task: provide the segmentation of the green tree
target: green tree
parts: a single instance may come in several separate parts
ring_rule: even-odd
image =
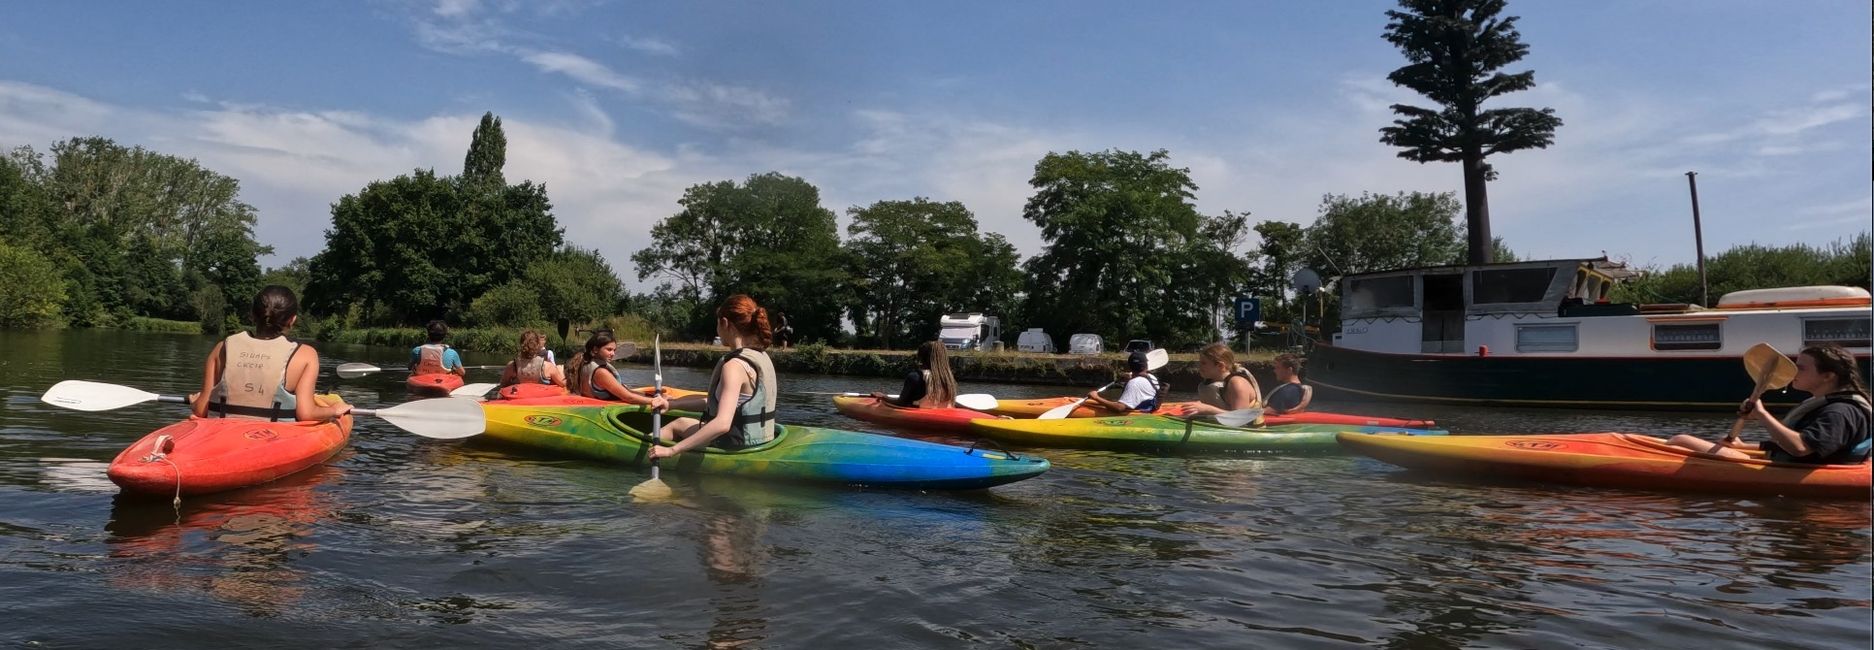
[[[1197,212],[1192,202],[1196,187],[1186,170],[1168,165],[1169,154],[1161,149],[1150,154],[1114,150],[1092,153],[1048,154],[1037,163],[1031,185],[1036,190],[1025,206],[1024,217],[1041,228],[1045,249],[1024,264],[1028,277],[1025,308],[1027,324],[1059,333],[1094,332],[1114,341],[1140,336],[1173,343],[1213,340],[1215,311],[1248,280],[1248,264],[1230,250],[1247,234],[1246,219],[1236,214],[1210,218]]]
[[[261,286],[276,285],[284,286],[294,291],[295,295],[304,296],[306,287],[310,280],[310,260],[305,257],[296,257],[281,266],[267,269],[261,276],[256,283]]]
[[[1869,286],[1870,256],[1870,234],[1864,232],[1846,242],[1837,241],[1825,246],[1798,244],[1783,246],[1767,246],[1753,243],[1733,247],[1708,259],[1706,267],[1711,296],[1718,297],[1730,292],[1754,289],[1817,285]],[[1619,302],[1697,304],[1701,295],[1696,267],[1691,264],[1677,264],[1665,269],[1643,269],[1640,276],[1615,285],[1612,299]]]
[[[529,182],[504,186],[500,172],[505,143],[498,120],[487,117],[478,128],[466,163],[476,173],[471,177],[439,177],[431,170],[421,170],[386,181],[374,181],[356,194],[343,196],[333,207],[333,226],[326,231],[326,248],[309,261],[308,305],[323,313],[341,313],[358,304],[362,313],[376,313],[381,305],[397,321],[411,323],[459,315],[475,297],[521,276],[529,265],[550,255],[562,242],[563,233],[554,219],[544,186]]]
[[[1504,0],[1399,0],[1404,11],[1389,11],[1384,38],[1402,51],[1409,63],[1389,74],[1388,79],[1437,103],[1438,110],[1397,103],[1390,108],[1401,118],[1381,130],[1381,143],[1402,148],[1398,156],[1419,162],[1460,162],[1463,166],[1468,233],[1468,258],[1473,264],[1493,261],[1486,183],[1497,175],[1485,159],[1491,155],[1549,146],[1562,122],[1550,108],[1482,108],[1486,100],[1534,86],[1533,71],[1508,74],[1499,69],[1522,59],[1529,51],[1515,27],[1518,17],[1497,18],[1505,5]]]
[[[524,280],[516,280],[489,290],[474,300],[468,313],[468,321],[476,325],[521,326],[537,324],[543,319],[539,298],[534,286]]]
[[[1011,299],[1020,291],[1022,279],[1013,247],[998,233],[978,233],[978,224],[972,213],[960,202],[939,203],[920,197],[907,201],[880,201],[866,207],[851,207],[846,250],[852,276],[850,313],[862,336],[888,349],[895,344],[936,338],[939,318],[949,312],[978,311],[1012,317]]]
[[[496,188],[506,187],[504,175],[506,140],[499,118],[488,112],[485,113],[472,136],[470,146],[466,155],[461,178],[466,185],[487,185]]]
[[[622,285],[611,267],[597,251],[568,246],[543,259],[535,262],[527,268],[524,274],[525,283],[536,296],[539,309],[546,318],[557,322],[563,339],[571,323],[591,321],[610,314],[617,306],[622,295]]]
[[[65,283],[58,268],[35,251],[0,241],[0,328],[25,329],[53,326],[57,324],[66,295]]]
[[[1412,192],[1392,195],[1363,193],[1360,197],[1324,195],[1316,221],[1306,229],[1304,258],[1308,267],[1322,271],[1324,275],[1339,275],[1459,263],[1464,257],[1464,230],[1457,220],[1461,206],[1453,194]]]
[[[639,278],[662,277],[673,299],[691,307],[685,333],[705,339],[714,331],[713,309],[720,300],[736,293],[747,293],[768,309],[772,318],[785,313],[800,340],[835,340],[840,336],[842,307],[847,303],[841,293],[848,284],[834,213],[821,206],[818,189],[803,179],[772,173],[752,175],[742,184],[726,181],[691,186],[679,202],[683,209],[652,227],[652,245],[631,255]]]

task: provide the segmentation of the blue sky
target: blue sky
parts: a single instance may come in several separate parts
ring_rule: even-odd
[[[1463,190],[1457,166],[1406,162],[1376,140],[1394,102],[1425,103],[1383,78],[1403,61],[1381,35],[1389,2],[651,3],[580,1],[429,0],[346,3],[37,3],[12,6],[0,28],[0,148],[95,134],[191,158],[243,182],[243,197],[260,208],[259,238],[279,251],[267,264],[319,251],[333,200],[366,184],[422,167],[456,174],[476,118],[486,110],[502,116],[509,135],[509,177],[545,182],[570,240],[605,252],[627,283],[641,287],[627,258],[690,185],[773,170],[806,177],[834,210],[917,195],[965,202],[986,229],[1004,234],[1027,255],[1040,249],[1038,231],[1019,216],[1034,162],[1048,151],[1164,148],[1197,180],[1200,209],[1309,223],[1324,193]],[[1691,261],[1693,251],[1684,171],[1697,169],[1708,251],[1743,243],[1830,242],[1869,228],[1874,219],[1869,4],[1863,1],[1513,2],[1530,55],[1516,69],[1534,68],[1539,86],[1499,104],[1554,107],[1565,122],[1552,148],[1492,158],[1502,177],[1489,186],[1494,231],[1524,257],[1612,256],[1643,265]]]

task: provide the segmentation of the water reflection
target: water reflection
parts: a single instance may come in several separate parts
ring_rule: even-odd
[[[252,616],[273,617],[293,608],[305,594],[305,575],[293,566],[294,559],[307,555],[316,547],[309,539],[317,525],[335,511],[335,500],[322,486],[340,481],[344,471],[335,465],[324,465],[262,486],[185,500],[178,510],[164,500],[120,493],[112,502],[106,542],[112,565],[109,581],[114,587],[175,594],[200,593],[233,604]]]

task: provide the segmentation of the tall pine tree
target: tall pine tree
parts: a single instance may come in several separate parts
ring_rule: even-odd
[[[1498,70],[1523,58],[1529,52],[1515,27],[1517,17],[1498,18],[1505,0],[1399,0],[1404,11],[1390,11],[1384,38],[1400,49],[1410,63],[1389,73],[1388,80],[1417,92],[1441,106],[1438,110],[1403,104],[1390,106],[1401,118],[1381,130],[1381,142],[1404,149],[1397,156],[1419,162],[1462,162],[1464,172],[1469,262],[1475,264],[1493,262],[1486,183],[1497,176],[1485,160],[1489,155],[1552,145],[1554,130],[1563,124],[1551,108],[1482,108],[1485,100],[1534,86],[1533,71],[1506,74]]]

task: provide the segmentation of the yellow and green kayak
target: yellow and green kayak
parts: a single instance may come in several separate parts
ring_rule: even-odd
[[[732,475],[775,480],[926,489],[980,489],[1031,478],[1050,469],[1047,459],[995,450],[968,448],[884,435],[803,426],[777,425],[774,441],[740,450],[708,448],[661,461],[662,468],[679,473]],[[486,409],[486,438],[529,449],[625,463],[633,467],[648,467],[647,448],[652,415],[641,407],[626,405],[544,405],[515,405]]]
[[[1116,448],[1207,451],[1339,452],[1336,435],[1343,432],[1406,435],[1444,435],[1444,430],[1336,424],[1297,424],[1263,427],[1229,427],[1214,422],[1158,415],[1133,415],[1115,417],[1044,420],[1024,419],[976,420],[970,424],[973,433],[1006,442],[1038,446],[1092,448]]]

